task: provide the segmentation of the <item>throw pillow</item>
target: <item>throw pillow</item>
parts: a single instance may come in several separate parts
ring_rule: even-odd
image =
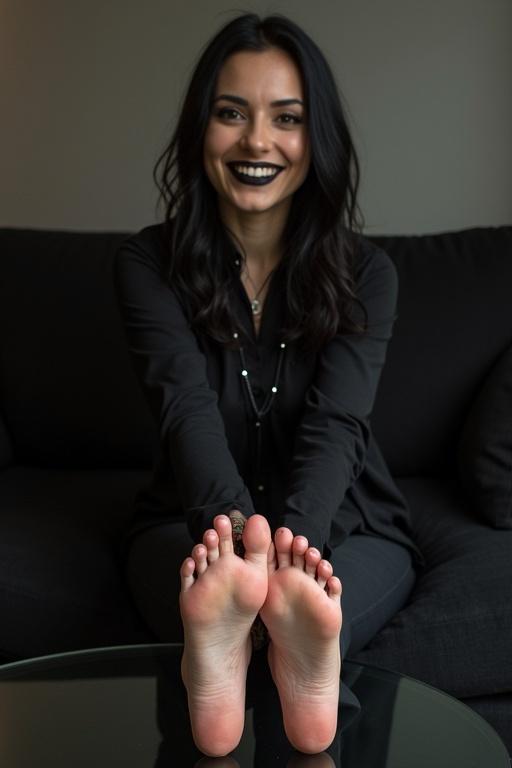
[[[512,346],[509,346],[491,369],[469,412],[458,447],[457,456],[459,477],[469,499],[481,516],[495,528],[512,528]]]

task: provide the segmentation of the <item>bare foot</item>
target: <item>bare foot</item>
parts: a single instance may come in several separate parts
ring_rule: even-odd
[[[333,573],[331,564],[322,559],[318,550],[308,547],[307,538],[300,536],[294,537],[289,528],[279,528],[275,535],[275,558],[269,562],[269,577],[267,597],[260,614],[268,630],[271,640],[268,651],[269,666],[280,697],[286,735],[294,748],[309,754],[321,752],[331,744],[336,733],[341,665],[339,638],[342,624],[341,603],[341,581]]]
[[[214,521],[214,528],[204,532],[203,543],[193,547],[192,557],[185,559],[181,568],[180,609],[184,627],[184,650],[181,667],[182,676],[187,692],[192,731],[196,745],[205,754],[211,756],[225,756],[238,745],[243,731],[245,712],[245,689],[247,670],[251,654],[250,628],[264,601],[267,591],[267,555],[271,542],[271,533],[266,519],[260,515],[253,515],[248,519],[243,535],[245,558],[235,555],[233,550],[231,521],[226,515],[218,515]]]

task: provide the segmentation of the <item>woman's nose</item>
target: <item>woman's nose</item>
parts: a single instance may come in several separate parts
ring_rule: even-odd
[[[263,150],[271,147],[271,141],[269,129],[264,118],[256,120],[248,121],[245,127],[242,138],[243,145],[252,149]]]

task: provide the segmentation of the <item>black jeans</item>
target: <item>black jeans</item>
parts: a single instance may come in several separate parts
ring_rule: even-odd
[[[334,549],[331,559],[334,574],[340,578],[343,587],[342,598],[343,624],[340,641],[342,658],[354,655],[366,645],[377,633],[405,604],[415,582],[415,573],[409,551],[403,546],[383,538],[366,535],[350,535],[340,548]],[[179,607],[180,578],[179,569],[182,562],[189,555],[194,544],[183,521],[155,526],[144,531],[134,539],[126,558],[126,577],[138,610],[151,630],[161,642],[183,642],[183,631]],[[345,709],[344,723],[346,727],[359,711],[359,702],[342,680],[341,701]]]

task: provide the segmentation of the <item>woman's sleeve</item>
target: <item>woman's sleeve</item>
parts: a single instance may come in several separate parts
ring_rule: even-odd
[[[229,449],[216,391],[211,388],[207,376],[206,359],[175,294],[162,278],[158,261],[147,244],[144,248],[136,237],[123,241],[116,254],[114,264],[114,279],[116,294],[132,364],[153,415],[158,425],[162,449],[167,452],[176,482],[177,493],[193,539],[198,542],[217,514],[239,508],[246,517],[254,513],[252,500]]]
[[[277,523],[290,528],[294,533],[306,536],[310,544],[321,551],[329,538],[331,522],[347,491],[361,473],[364,467],[370,432],[370,417],[393,326],[398,292],[398,280],[395,266],[385,252],[367,243],[362,267],[357,282],[357,293],[368,311],[368,331],[363,335],[336,335],[319,354],[314,379],[307,392],[302,417],[297,430],[283,513]]]

